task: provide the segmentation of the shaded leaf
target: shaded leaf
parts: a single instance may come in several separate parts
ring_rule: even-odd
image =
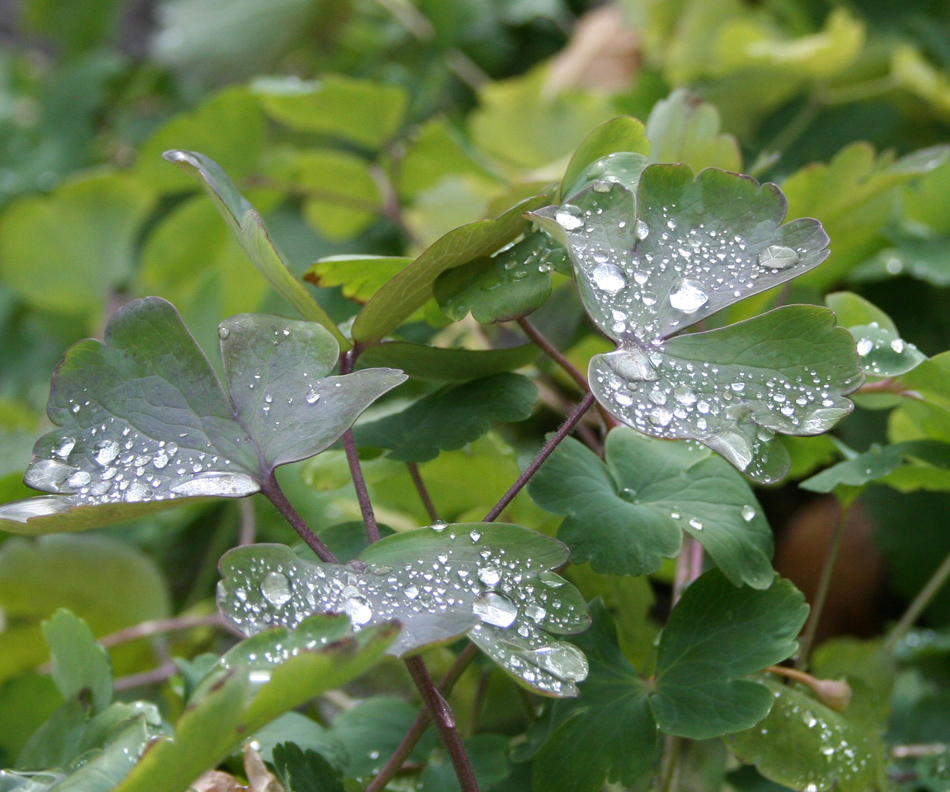
[[[96,643],[93,633],[85,623],[69,611],[61,608],[42,624],[43,637],[50,649],[51,661],[51,674],[60,692],[65,699],[76,697],[89,704],[93,713],[102,712],[111,702],[113,693],[111,663],[107,651]]]
[[[318,259],[303,275],[304,279],[319,287],[330,287],[341,286],[344,296],[357,302],[364,304],[388,281],[408,265],[413,260],[407,257],[389,256],[363,256],[343,254]]]
[[[0,506],[3,528],[16,531],[73,530],[92,527],[85,511],[94,506],[100,519],[132,516],[132,510],[116,508],[116,504],[166,504],[180,498],[207,496],[238,497],[254,494],[277,466],[313,456],[335,442],[371,402],[406,378],[391,369],[369,369],[342,377],[327,377],[339,354],[335,340],[318,324],[244,313],[224,321],[219,330],[230,399],[172,305],[156,297],[131,302],[114,315],[106,330],[105,343],[87,339],[71,348],[53,378],[48,415],[60,427],[38,439],[25,480],[32,487],[58,494]]]
[[[611,431],[606,442],[606,463],[572,437],[563,442],[529,483],[529,493],[540,506],[555,513],[568,515],[557,535],[571,547],[574,562],[591,561],[594,571],[639,576],[657,571],[663,558],[674,558],[680,551],[684,531],[701,543],[726,576],[736,585],[745,584],[765,589],[773,582],[771,532],[748,482],[730,466],[707,451],[679,443],[662,442],[623,428]]]
[[[531,381],[517,374],[505,373],[463,384],[446,386],[414,403],[405,410],[357,427],[355,433],[356,443],[390,449],[388,456],[395,460],[422,462],[436,458],[441,450],[456,450],[477,439],[491,429],[491,421],[508,422],[522,421],[528,418],[537,399],[537,388]]]
[[[398,341],[391,341],[372,346],[361,355],[359,361],[360,367],[368,365],[398,368],[411,377],[427,380],[455,382],[464,382],[520,368],[529,364],[536,359],[540,351],[533,343],[504,349],[474,350],[459,348],[443,348]]]
[[[479,789],[493,789],[494,785],[505,780],[511,773],[508,757],[509,740],[506,736],[498,734],[478,734],[464,741],[463,746],[470,760]],[[420,778],[419,789],[423,792],[459,792],[460,786],[456,773],[448,756],[443,753],[430,758]]]
[[[343,786],[339,771],[335,770],[319,753],[311,750],[304,751],[294,743],[284,743],[274,747],[273,762],[278,777],[286,792],[343,792]]]
[[[870,450],[839,463],[800,483],[802,489],[817,492],[828,493],[840,486],[860,487],[869,482],[882,478],[899,467],[902,462],[902,454],[897,446],[892,445],[883,447],[873,446]]]
[[[435,526],[396,534],[373,544],[359,556],[366,570],[352,566],[301,561],[287,546],[259,545],[232,550],[222,559],[218,603],[223,614],[241,631],[251,634],[274,625],[293,626],[313,612],[347,613],[357,630],[396,618],[404,627],[389,653],[404,655],[467,633],[488,655],[525,684],[548,695],[573,695],[574,683],[586,675],[586,663],[575,649],[548,634],[572,634],[585,629],[589,621],[582,598],[573,586],[550,570],[564,565],[568,552],[561,543],[517,525],[472,523]]]
[[[288,269],[286,262],[274,245],[260,216],[247,200],[243,198],[224,170],[214,161],[199,153],[174,149],[164,152],[165,159],[177,165],[202,185],[243,249],[262,275],[305,319],[319,324],[329,331],[345,349],[349,344],[323,309],[310,295]]]
[[[652,144],[648,159],[649,163],[683,163],[697,171],[709,167],[720,168],[731,171],[740,171],[742,167],[741,151],[735,138],[731,135],[720,132],[721,124],[719,112],[714,106],[703,101],[685,89],[676,89],[667,98],[654,105],[646,124],[646,136]]]
[[[281,715],[261,729],[255,732],[251,741],[256,745],[261,756],[273,765],[273,750],[282,743],[293,743],[305,751],[313,751],[320,754],[325,759],[337,770],[343,772],[349,760],[347,750],[340,741],[333,737],[328,730],[313,720],[297,712],[288,712]]]

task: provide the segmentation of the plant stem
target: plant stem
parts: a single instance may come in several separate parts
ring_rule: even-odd
[[[231,629],[229,625],[219,613],[197,616],[181,616],[167,619],[147,621],[112,633],[97,639],[97,643],[104,647],[109,647],[138,639],[170,632],[186,630],[201,627],[215,627],[223,629]]]
[[[380,792],[400,770],[428,727],[430,720],[428,709],[423,709],[419,714],[398,747],[379,773],[366,788],[365,792]],[[470,642],[456,660],[439,684],[439,692],[444,696],[448,696],[463,673],[478,654],[478,648]]]
[[[552,437],[545,444],[526,469],[500,500],[483,519],[483,522],[491,522],[495,520],[528,482],[565,437],[569,434],[594,402],[594,395],[588,392],[572,413]]]
[[[419,471],[418,464],[412,461],[407,461],[406,465],[421,500],[431,521],[436,522],[439,520],[438,513]]]
[[[174,675],[180,670],[174,663],[170,662],[164,664],[153,670],[118,678],[114,680],[113,687],[115,691],[123,691],[138,687],[146,686],[162,682]]]
[[[249,498],[243,498],[238,500],[238,506],[240,518],[239,523],[240,528],[239,533],[238,546],[242,546],[253,544],[256,536],[256,518],[253,501]]]
[[[941,564],[915,598],[897,624],[889,634],[882,648],[887,653],[893,652],[897,644],[907,633],[950,577],[950,554],[948,554]]]
[[[523,317],[516,320],[518,325],[533,343],[537,346],[550,358],[554,361],[570,376],[584,393],[590,390],[588,381],[580,371],[528,320]],[[602,405],[598,404],[598,410],[608,429],[620,424]]]
[[[839,502],[840,512],[826,556],[815,594],[815,600],[801,640],[796,666],[802,669],[807,669],[809,656],[815,637],[830,586],[834,568],[838,555],[844,527],[850,512],[850,504],[846,506]]]
[[[316,536],[286,497],[272,472],[262,485],[261,493],[265,495],[317,556],[322,560],[328,563],[338,563],[340,562],[320,538]]]
[[[675,736],[667,736],[665,748],[661,766],[661,773],[659,787],[659,792],[672,792],[676,789],[679,759],[683,743],[683,738]]]
[[[442,741],[448,752],[461,788],[461,792],[478,792],[478,786],[472,767],[457,730],[453,713],[450,706],[434,684],[421,658],[417,656],[404,660],[411,676],[425,703],[426,707],[438,730]]]
[[[874,382],[864,384],[855,392],[857,395],[870,394],[893,394],[921,401],[926,401],[926,399],[918,393],[914,391],[904,389],[902,385],[891,377]]]

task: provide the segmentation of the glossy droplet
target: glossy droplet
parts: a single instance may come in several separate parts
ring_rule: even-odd
[[[743,505],[740,510],[740,515],[744,521],[749,522],[753,520],[756,515],[756,510],[750,505]]]
[[[651,306],[657,303],[657,296],[654,292],[650,291],[644,291],[641,295],[641,300],[644,305]]]
[[[0,518],[18,522],[25,523],[32,518],[48,516],[68,512],[70,508],[70,504],[58,496],[42,496],[0,505]]]
[[[555,216],[556,222],[564,229],[570,231],[576,230],[583,226],[584,223],[581,210],[576,206],[569,204],[565,204],[556,211]]]
[[[79,488],[88,485],[91,481],[91,475],[85,471],[79,470],[68,477],[66,484],[72,488]]]
[[[24,483],[28,486],[39,490],[57,492],[61,492],[68,479],[76,472],[77,468],[57,460],[41,459],[30,465],[24,476]]]
[[[758,257],[759,264],[765,267],[776,269],[785,269],[799,262],[799,257],[795,250],[788,247],[776,245],[771,245],[761,252]]]
[[[649,235],[650,230],[648,225],[642,220],[638,220],[635,227],[635,231],[637,238],[641,240],[645,240]]]
[[[220,340],[225,340],[229,337],[230,333],[230,329],[225,326],[219,326],[218,333]]]
[[[174,485],[170,488],[173,493],[187,497],[209,496],[226,497],[241,497],[259,492],[259,483],[244,473],[209,472]]]
[[[581,650],[571,644],[563,642],[539,647],[523,654],[526,659],[537,667],[549,672],[563,681],[580,682],[587,678],[589,671],[588,660]]]
[[[856,346],[858,354],[863,357],[869,354],[874,348],[874,342],[868,338],[863,338],[858,341]]]
[[[473,605],[473,612],[486,624],[503,628],[510,627],[518,617],[518,607],[506,597],[494,592],[488,592],[477,599]]]
[[[286,576],[280,572],[272,571],[267,574],[261,584],[261,591],[265,599],[276,607],[280,607],[290,600],[292,595],[290,589],[289,582]]]
[[[96,462],[101,465],[105,466],[112,462],[118,455],[120,451],[120,447],[118,443],[112,440],[104,440],[96,444],[94,457]]]
[[[902,339],[897,339],[891,340],[890,347],[894,352],[899,354],[903,352],[905,348],[905,344]]]
[[[620,377],[632,381],[655,381],[658,377],[656,370],[646,353],[638,347],[632,347],[627,349],[610,354],[609,359],[611,366]]]
[[[415,585],[410,585],[404,589],[404,594],[407,599],[412,600],[416,599],[419,595],[419,590]]]
[[[488,566],[479,569],[477,574],[480,581],[486,586],[493,587],[499,583],[501,579],[501,570],[493,566]]]
[[[66,459],[69,455],[76,444],[76,440],[70,437],[66,437],[61,442],[59,446],[55,449],[55,454],[62,459]]]
[[[306,393],[305,399],[308,404],[314,404],[319,400],[320,396],[315,390],[311,389]]]
[[[687,278],[678,278],[673,284],[669,299],[672,307],[677,310],[687,314],[694,313],[707,303],[709,298],[705,291],[702,283],[696,280]]]
[[[596,267],[591,274],[592,280],[595,286],[599,289],[609,294],[614,294],[623,289],[626,284],[626,278],[622,270],[614,264],[606,263]]]
[[[525,608],[526,615],[537,623],[540,623],[547,615],[546,609],[535,603],[530,603]]]
[[[372,619],[373,611],[368,601],[360,595],[356,589],[352,587],[347,587],[343,592],[347,597],[343,603],[343,609],[346,614],[354,625],[363,625],[367,623]],[[353,589],[353,593],[348,593],[348,589]]]
[[[689,519],[688,523],[690,527],[691,527],[695,530],[702,530],[704,526],[702,522],[698,518],[694,517]]]

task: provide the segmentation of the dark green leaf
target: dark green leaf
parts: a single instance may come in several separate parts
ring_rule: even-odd
[[[490,790],[496,784],[505,780],[511,774],[508,759],[509,738],[498,734],[479,734],[464,741],[463,745],[471,763],[479,789]],[[443,753],[430,759],[420,778],[419,785],[420,792],[459,792],[460,787],[457,775],[448,757]]]
[[[396,460],[421,462],[433,459],[443,450],[456,450],[477,439],[491,429],[491,421],[508,422],[522,421],[529,417],[537,397],[537,387],[529,380],[517,374],[505,373],[459,385],[447,386],[421,399],[403,411],[356,427],[355,437],[358,444],[390,449],[389,457]]]
[[[629,116],[622,116],[606,122],[597,127],[574,152],[562,181],[560,195],[562,199],[572,195],[582,189],[586,180],[597,176],[590,174],[591,166],[612,154],[629,152],[647,155],[650,149],[650,142],[647,138],[643,123]]]
[[[438,276],[447,270],[493,254],[527,230],[529,224],[522,214],[542,207],[550,197],[548,192],[519,203],[496,219],[479,221],[460,227],[440,238],[409,265],[384,285],[368,302],[355,321],[352,329],[354,340],[365,344],[382,339],[431,298],[433,286]]]
[[[873,447],[868,451],[841,462],[800,483],[800,487],[809,491],[825,493],[831,492],[839,486],[861,487],[867,483],[884,477],[898,468],[903,460],[900,448],[894,445],[882,447]]]
[[[523,367],[537,358],[539,350],[533,343],[505,349],[477,350],[440,348],[405,342],[393,341],[379,344],[366,350],[359,359],[360,366],[380,366],[400,369],[411,377],[428,380],[455,382],[464,382]]]
[[[444,642],[466,633],[493,659],[522,682],[548,695],[573,695],[574,683],[586,675],[586,660],[571,646],[550,635],[577,633],[590,623],[582,597],[573,586],[552,571],[567,561],[567,549],[557,541],[516,525],[472,523],[435,526],[393,535],[370,546],[358,559],[367,566],[362,572],[352,565],[313,563],[299,559],[289,548],[279,545],[257,545],[232,550],[221,560],[222,582],[217,599],[222,612],[241,631],[252,634],[275,625],[293,626],[312,613],[347,613],[356,629],[397,618],[404,627],[389,653],[404,656],[430,644]]]
[[[3,527],[12,531],[75,530],[90,527],[95,517],[127,518],[137,512],[116,505],[167,505],[174,499],[205,496],[240,497],[254,493],[277,466],[312,456],[333,444],[371,402],[406,378],[390,369],[369,369],[342,377],[326,377],[335,364],[339,348],[331,335],[318,324],[249,313],[224,320],[219,329],[230,398],[171,304],[155,297],[131,302],[114,315],[106,330],[104,344],[91,339],[72,346],[54,376],[47,413],[59,427],[38,440],[25,480],[32,487],[59,494],[54,498],[37,498],[0,506]]]
[[[711,570],[689,586],[673,611],[661,637],[657,661],[656,692],[650,702],[660,728],[667,733],[695,739],[705,739],[751,727],[768,713],[773,703],[772,693],[759,683],[743,679],[746,675],[780,662],[793,654],[797,647],[796,639],[809,612],[803,596],[788,580],[776,580],[769,589],[761,591],[733,586],[718,570]]]
[[[275,747],[273,754],[273,762],[277,776],[287,792],[343,792],[343,786],[339,771],[335,770],[319,753],[311,750],[304,751],[294,743],[283,743]]]
[[[96,643],[93,633],[83,621],[67,610],[61,608],[42,624],[44,639],[50,648],[52,676],[61,694],[66,700],[76,697],[94,713],[102,712],[111,702],[113,694],[111,664],[107,651]]]
[[[262,219],[247,200],[243,198],[224,170],[213,160],[199,153],[174,149],[164,152],[165,159],[179,166],[202,185],[243,249],[265,279],[307,320],[321,325],[331,333],[342,347],[347,348],[349,343],[326,313],[288,269],[286,262],[272,241]]]
[[[730,466],[708,452],[686,444],[662,442],[623,428],[611,431],[606,442],[606,464],[578,441],[567,438],[529,483],[529,493],[540,506],[555,513],[569,515],[559,529],[559,537],[571,547],[575,563],[590,560],[595,571],[639,576],[657,571],[663,558],[676,557],[681,547],[683,530],[700,542],[728,578],[736,585],[746,584],[759,588],[769,587],[774,575],[770,562],[772,550],[772,535],[747,481]]]

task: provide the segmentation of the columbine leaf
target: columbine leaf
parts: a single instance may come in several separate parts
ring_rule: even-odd
[[[727,741],[732,751],[745,761],[753,763],[765,777],[798,790],[865,792],[889,787],[885,774],[886,759],[880,735],[879,719],[868,696],[856,695],[846,713],[836,712],[803,691],[770,679],[764,681],[774,701],[770,714],[753,728],[730,736]],[[864,686],[851,679],[858,694]]]
[[[907,492],[922,489],[937,491],[950,489],[950,444],[934,440],[918,440],[889,445],[882,448],[874,446],[868,451],[851,457],[800,483],[803,489],[824,493],[833,491],[840,486],[861,487],[870,482],[879,480],[902,492]]]
[[[83,621],[68,610],[60,609],[42,625],[43,633],[51,654],[52,677],[64,698],[69,699],[76,696],[87,700],[94,713],[102,712],[111,703],[113,692],[111,665],[108,652],[96,643],[93,633]]]
[[[774,434],[813,435],[825,432],[852,410],[852,403],[842,395],[855,390],[862,381],[852,336],[844,329],[834,327],[834,315],[825,309],[808,306],[788,306],[718,330],[676,337],[651,351],[634,344],[591,359],[590,380],[593,392],[610,411],[639,431],[666,439],[693,438],[715,450],[754,480],[768,483],[784,477],[790,463],[787,451]]]
[[[584,188],[584,182],[596,180],[600,174],[595,165],[609,162],[612,154],[638,153],[644,157],[644,163],[650,148],[650,141],[645,134],[644,124],[637,119],[629,116],[621,116],[601,124],[583,141],[572,156],[562,181],[560,194],[562,198],[570,196]]]
[[[560,207],[548,207],[536,213],[548,229],[559,225],[568,243],[584,305],[599,328],[615,341],[647,343],[664,339],[740,299],[779,285],[819,265],[827,256],[828,239],[817,220],[801,219],[782,225],[787,205],[778,187],[711,167],[696,175],[685,165],[651,165],[644,170],[635,194],[616,182],[591,187]]]
[[[409,257],[387,256],[374,256],[342,254],[322,258],[316,261],[303,275],[304,279],[320,287],[329,287],[342,286],[343,295],[363,305],[381,288],[383,284],[402,270],[413,260]]]
[[[520,368],[533,362],[539,353],[538,346],[530,344],[504,349],[477,350],[435,347],[399,341],[382,342],[369,348],[359,357],[359,365],[386,366],[403,370],[410,377],[426,380],[449,382],[464,382]]]
[[[734,587],[717,569],[706,573],[688,588],[673,611],[661,637],[656,668],[656,692],[650,701],[659,725],[664,732],[694,739],[704,739],[750,727],[766,716],[772,704],[772,694],[759,683],[743,679],[746,675],[780,662],[793,654],[797,647],[796,639],[809,612],[803,596],[788,580],[776,580],[771,587],[763,591]]]
[[[404,655],[469,632],[471,638],[501,666],[538,692],[559,696],[575,694],[574,683],[586,675],[586,662],[577,650],[549,635],[581,632],[590,623],[583,600],[576,588],[551,571],[566,563],[568,554],[563,544],[517,525],[472,523],[437,526],[393,535],[370,546],[359,559],[367,568],[303,561],[284,545],[260,545],[234,549],[222,558],[218,600],[222,613],[241,631],[252,634],[274,625],[293,626],[312,613],[345,612],[357,630],[396,618],[404,627],[389,653]]]
[[[703,449],[657,441],[621,427],[608,434],[605,463],[575,439],[566,438],[529,484],[529,493],[540,506],[555,513],[568,515],[557,535],[571,547],[575,563],[590,560],[595,571],[639,576],[657,571],[663,558],[675,557],[681,548],[683,531],[697,539],[733,584],[765,588],[773,581],[771,532],[752,491],[741,475],[723,461]]]
[[[261,217],[241,194],[221,167],[211,159],[197,152],[170,150],[163,154],[166,160],[178,165],[202,185],[245,252],[263,276],[305,319],[318,323],[328,330],[345,349],[350,344],[323,309],[310,295],[289,270],[282,256],[273,243]]]
[[[434,282],[434,295],[443,313],[455,320],[461,320],[471,311],[473,318],[482,323],[509,321],[529,314],[541,306],[550,295],[552,286],[551,271],[570,272],[566,251],[546,234],[535,232],[491,258],[481,258],[443,273]]]
[[[720,132],[721,122],[719,113],[714,105],[702,101],[685,89],[676,89],[665,99],[655,103],[646,124],[646,135],[653,145],[650,155],[650,162],[664,163],[679,162],[684,163],[698,170],[710,166],[738,172],[742,166],[741,150],[735,137]]]
[[[799,483],[802,489],[815,492],[828,493],[840,486],[860,487],[871,481],[884,477],[902,465],[902,454],[896,445],[882,447],[875,446],[865,453],[855,455],[851,458],[837,464]]]
[[[248,313],[223,321],[219,330],[230,395],[225,392],[205,357],[171,305],[156,297],[134,301],[115,314],[106,330],[105,343],[87,339],[71,348],[53,377],[48,414],[59,427],[38,440],[25,480],[31,487],[58,494],[0,506],[3,527],[13,531],[78,530],[95,525],[84,513],[85,507],[103,507],[95,517],[120,519],[136,513],[116,505],[145,504],[152,507],[185,497],[206,496],[240,497],[256,492],[275,467],[312,456],[332,444],[371,402],[406,378],[391,369],[370,369],[342,377],[328,377],[339,350],[332,336],[317,324]]]
[[[357,427],[355,437],[358,444],[391,449],[389,457],[397,460],[423,462],[436,458],[441,450],[456,450],[477,439],[490,430],[492,421],[513,422],[527,419],[537,398],[537,388],[529,379],[516,374],[504,373],[460,385],[447,386],[419,400],[403,411]]]
[[[300,624],[294,633],[283,629],[269,630],[231,649],[191,697],[191,703],[176,724],[174,736],[153,744],[128,776],[115,788],[115,792],[182,792],[202,773],[220,763],[246,738],[282,713],[292,710],[325,691],[338,687],[366,670],[378,660],[394,636],[397,628],[391,624],[382,624],[353,637],[347,637],[346,618],[317,616]]]

